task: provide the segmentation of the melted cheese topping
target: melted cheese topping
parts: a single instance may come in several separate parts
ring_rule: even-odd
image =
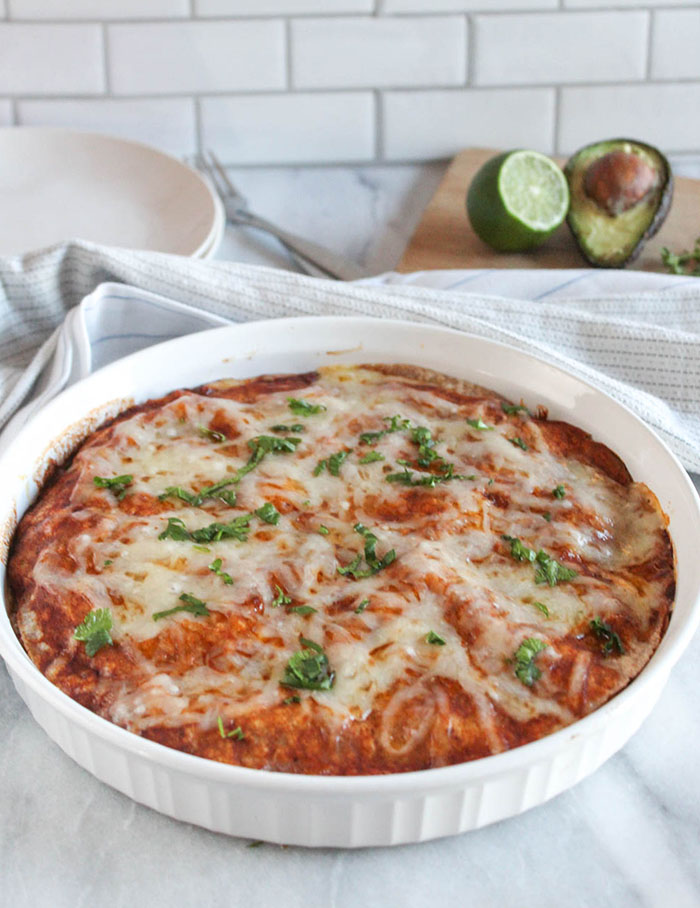
[[[448,399],[433,388],[361,368],[324,369],[314,383],[296,392],[273,391],[252,402],[190,392],[116,423],[105,440],[82,447],[69,469],[74,478],[68,510],[85,529],[68,541],[62,560],[48,543],[33,565],[34,588],[59,599],[77,595],[91,607],[112,610],[114,644],[125,649],[136,668],[128,680],[100,676],[97,689],[109,692],[103,712],[113,721],[141,734],[154,726],[186,726],[214,729],[220,716],[245,726],[247,716],[281,703],[292,694],[325,706],[327,721],[339,730],[382,709],[378,744],[391,754],[405,754],[426,738],[437,716],[450,714],[450,699],[434,679],[454,682],[470,700],[490,753],[508,746],[495,718],[496,712],[522,723],[543,715],[565,725],[597,703],[575,707],[598,644],[594,639],[576,655],[564,681],[553,687],[563,641],[582,640],[592,619],[632,622],[642,638],[661,591],[653,581],[630,575],[628,568],[654,558],[664,521],[645,486],[621,486],[590,465],[549,452],[539,421],[524,414],[504,415],[496,398]],[[212,498],[195,507],[174,497],[158,500],[167,487],[178,486],[193,492],[235,475],[251,456],[248,441],[262,435],[301,438],[294,453],[270,453],[235,485],[236,505]],[[254,512],[268,501],[281,513],[276,526],[252,515],[247,541],[224,539],[201,544],[160,537],[172,517],[182,520],[189,531]],[[331,690],[291,690],[280,685],[289,658],[300,649],[300,636],[321,645],[336,676]],[[575,579],[550,586],[535,583],[535,565],[513,559],[505,533],[577,570]],[[418,447],[409,428],[384,434],[372,445],[360,442],[360,433],[386,429],[395,415],[430,430],[440,462],[431,468],[417,465]],[[395,562],[360,580],[338,573],[364,551],[364,538],[352,528],[359,522],[376,534],[378,559],[394,549]],[[548,647],[535,658],[543,679],[527,687],[514,672],[514,654],[527,638],[541,639]],[[387,481],[404,459],[415,481],[447,461],[461,477],[428,488]],[[184,592],[206,603],[209,618],[182,611],[156,621],[153,614],[177,607]],[[133,480],[121,502],[110,489],[96,489],[93,479],[132,474]],[[166,645],[177,653],[214,626],[217,630],[190,659],[164,654]],[[289,396],[324,407],[318,414],[300,415],[290,411]],[[350,452],[335,474],[316,465],[338,451]],[[408,733],[397,733],[397,721],[408,707],[413,718]],[[275,433],[274,424],[303,424],[303,432]],[[217,559],[234,581],[230,584],[208,567]],[[18,616],[29,631],[31,603]],[[466,419],[483,419],[490,429],[474,429]],[[290,610],[300,605],[316,609],[305,616]],[[383,459],[363,464],[362,458],[373,451]],[[202,426],[227,436],[218,443]],[[512,442],[515,437],[527,438],[527,451]],[[567,492],[561,500],[551,493],[561,484]],[[276,606],[281,589],[292,602]],[[431,631],[445,644],[427,642]],[[83,646],[71,638],[67,650]]]

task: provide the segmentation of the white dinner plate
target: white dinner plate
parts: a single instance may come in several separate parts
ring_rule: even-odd
[[[700,501],[682,466],[656,435],[629,410],[589,384],[546,361],[504,345],[442,327],[367,317],[301,317],[236,324],[188,335],[140,351],[100,369],[60,394],[20,431],[0,457],[0,649],[16,688],[38,722],[66,753],[100,779],[142,803],[178,819],[237,836],[305,846],[367,846],[415,842],[474,829],[541,804],[588,775],[625,744],[654,706],[671,670],[700,622],[700,561],[696,555],[700,529]],[[375,776],[313,776],[244,768],[186,754],[138,736],[88,711],[44,677],[24,652],[2,603],[4,565],[13,528],[34,499],[46,473],[100,423],[123,408],[180,387],[192,386],[226,376],[244,378],[263,373],[309,371],[327,363],[408,362],[448,373],[491,388],[508,398],[546,407],[551,417],[573,422],[621,455],[635,479],[651,486],[668,518],[675,549],[677,573],[676,601],[669,627],[646,668],[621,692],[588,716],[543,738],[494,756],[439,768]],[[157,306],[165,302],[159,296],[138,292]]]
[[[30,252],[70,239],[81,239],[108,245],[201,257],[213,255],[224,231],[223,206],[204,179],[198,173],[176,159],[147,145],[99,134],[62,129],[15,127],[0,129],[0,256]]]

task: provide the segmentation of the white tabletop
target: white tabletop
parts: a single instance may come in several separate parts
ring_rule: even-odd
[[[109,908],[241,905],[256,908],[389,908],[393,906],[516,906],[523,908],[662,906],[698,908],[700,893],[700,638],[696,638],[680,661],[652,715],[624,749],[587,780],[547,804],[511,820],[454,838],[392,849],[308,850],[267,845],[251,848],[247,842],[218,835],[162,817],[105,786],[64,756],[33,721],[0,663],[0,908],[71,908],[96,904]],[[354,257],[375,273],[392,267],[440,177],[440,165],[393,167],[243,170],[234,175],[261,215]],[[229,229],[219,256],[286,266],[287,259],[274,243],[251,231]]]

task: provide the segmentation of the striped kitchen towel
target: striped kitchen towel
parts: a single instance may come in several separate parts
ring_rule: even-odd
[[[161,254],[116,249],[75,242],[34,254],[0,260],[0,428],[25,403],[75,380],[63,348],[70,340],[64,322],[82,299],[104,281],[116,281],[156,293],[198,310],[172,309],[157,316],[139,312],[132,299],[128,310],[111,312],[108,317],[125,320],[135,329],[122,333],[120,344],[112,348],[111,358],[159,341],[221,323],[300,315],[373,315],[444,325],[506,343],[545,358],[606,391],[638,414],[660,434],[689,470],[700,471],[700,280],[638,273],[581,271],[475,271],[427,272],[407,276],[392,274],[353,284],[323,281],[280,270],[220,261],[202,261]],[[99,341],[100,318],[86,328],[88,343]],[[105,365],[105,348],[93,364]]]

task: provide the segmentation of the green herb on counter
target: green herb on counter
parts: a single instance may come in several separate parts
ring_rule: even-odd
[[[700,238],[696,239],[694,248],[692,252],[685,251],[681,253],[673,253],[667,247],[663,247],[661,251],[661,259],[663,264],[669,273],[678,275],[695,276],[700,276]]]

